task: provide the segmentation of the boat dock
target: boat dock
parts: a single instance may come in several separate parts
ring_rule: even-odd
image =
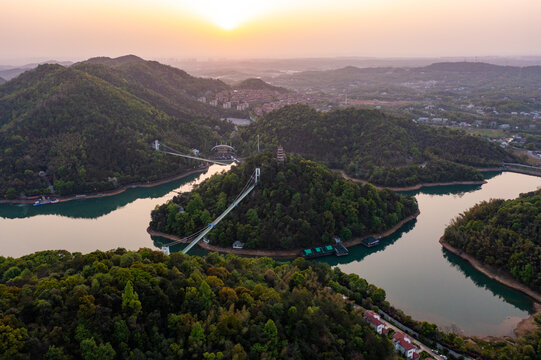
[[[336,256],[345,256],[349,254],[349,250],[340,243],[339,243],[334,246]]]
[[[340,256],[344,256],[349,253],[348,249],[344,247],[341,243],[339,243],[333,246],[331,245],[307,249],[303,250],[302,255],[305,258],[314,258],[333,255]]]
[[[367,238],[362,240],[362,245],[369,248],[372,247],[376,246],[379,244],[379,240],[374,238],[375,237],[369,237]]]

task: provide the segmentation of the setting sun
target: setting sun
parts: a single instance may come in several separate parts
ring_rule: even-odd
[[[221,28],[225,30],[231,30],[261,14],[265,13],[269,6],[268,2],[261,1],[239,0],[224,1],[218,0],[203,0],[192,4],[195,11],[205,18]]]

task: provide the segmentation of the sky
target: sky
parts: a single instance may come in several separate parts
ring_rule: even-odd
[[[358,56],[381,57],[508,56],[541,56],[541,0],[2,0],[0,7],[0,64],[36,59],[80,60],[96,56],[117,56],[133,54],[150,59],[162,58],[195,59],[224,58],[290,58]]]

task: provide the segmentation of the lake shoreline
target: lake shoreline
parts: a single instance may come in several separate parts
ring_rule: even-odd
[[[207,171],[209,167],[207,166],[201,168],[184,171],[176,175],[156,181],[144,183],[133,183],[122,186],[116,189],[97,193],[90,193],[77,195],[61,196],[56,197],[50,194],[49,197],[53,197],[59,200],[59,202],[64,202],[76,200],[100,198],[114,196],[123,193],[129,189],[140,188],[148,188],[166,184],[174,181],[179,180],[194,174],[203,173]],[[28,200],[30,199],[14,199],[12,200],[0,200],[0,204],[33,204],[37,199]]]
[[[529,288],[516,280],[506,271],[483,263],[477,259],[460,249],[454,247],[445,241],[444,237],[442,236],[439,241],[443,248],[451,252],[469,263],[478,271],[490,278],[504,285],[520,292],[530,297],[533,302],[534,308],[534,312],[529,317],[524,319],[519,322],[514,330],[515,336],[520,336],[538,327],[535,323],[534,316],[541,313],[541,294]]]
[[[302,252],[304,248],[293,249],[289,250],[262,250],[240,249],[226,248],[213,245],[203,242],[199,242],[197,245],[204,250],[244,256],[282,258],[289,259],[302,256]],[[372,237],[379,239],[389,236],[401,229],[405,224],[415,219],[419,216],[420,212],[418,209],[415,213],[403,219],[387,230],[378,234],[371,234],[341,242],[344,246],[348,247],[360,245],[362,241],[367,238]],[[182,243],[186,244],[188,242],[177,236],[157,231],[148,227],[147,231],[151,236],[155,236],[167,239],[177,243]]]
[[[478,181],[456,181],[448,182],[426,183],[422,183],[414,185],[402,187],[390,187],[380,186],[372,184],[378,189],[389,189],[393,191],[399,192],[406,191],[412,191],[419,190],[426,187],[450,186],[455,185],[482,185],[488,182],[485,180],[480,180]],[[362,184],[371,184],[368,181],[351,177],[344,172],[343,170],[339,169],[330,169],[333,171],[340,173],[344,179],[351,180],[351,181]],[[485,170],[488,171],[498,171],[496,170]]]

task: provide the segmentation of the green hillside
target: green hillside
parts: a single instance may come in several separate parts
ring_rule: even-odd
[[[122,88],[147,101],[154,106],[174,116],[182,116],[188,113],[218,117],[224,115],[239,115],[234,109],[228,112],[197,101],[199,97],[214,94],[222,90],[230,89],[228,85],[219,80],[200,78],[194,77],[179,69],[153,61],[147,61],[132,55],[112,59],[108,58],[93,58],[81,63],[75,64],[73,67],[103,79],[116,86]]]
[[[456,219],[452,223],[445,231],[444,239],[452,246],[461,249],[486,264],[504,269],[519,281],[525,284],[536,291],[541,292],[541,189],[531,193],[521,194],[519,198],[507,201],[501,200],[493,200],[476,205]]]
[[[239,89],[260,90],[264,90],[277,91],[281,93],[286,93],[291,91],[287,89],[282,87],[277,87],[270,84],[260,79],[255,78],[251,78],[243,81],[239,83],[234,86],[235,89]]]
[[[205,226],[227,208],[241,191],[256,167],[261,167],[261,181],[249,195],[208,234],[211,243],[228,248],[237,240],[246,243],[246,247],[252,249],[287,249],[304,248],[322,244],[331,244],[334,234],[345,240],[355,237],[385,231],[417,210],[416,199],[385,190],[378,190],[371,185],[360,185],[345,180],[339,175],[316,163],[297,156],[289,156],[285,163],[279,163],[272,154],[267,153],[246,159],[244,163],[231,169],[228,173],[213,176],[192,192],[177,196],[171,202],[161,205],[152,212],[151,228],[180,236],[190,235]],[[179,213],[179,205],[186,209],[184,213]]]
[[[118,249],[110,252],[97,251],[84,255],[62,251],[45,251],[14,259],[0,256],[0,358],[13,360],[26,359],[205,359],[209,360],[228,359],[348,359],[383,360],[396,358],[390,341],[377,333],[362,317],[362,311],[344,300],[340,292],[367,306],[385,301],[385,292],[355,275],[347,275],[325,264],[300,259],[289,263],[280,263],[269,258],[253,259],[211,254],[201,258],[176,253],[166,257],[162,252],[143,249],[133,253]]]
[[[260,134],[260,142],[263,149],[275,149],[278,144],[284,146],[286,152],[296,153],[317,161],[321,161],[333,168],[343,169],[350,175],[365,179],[375,184],[387,186],[404,186],[427,182],[438,182],[472,180],[482,180],[482,175],[471,166],[479,166],[483,167],[500,165],[502,161],[518,161],[514,156],[496,145],[478,137],[474,137],[451,129],[430,127],[413,123],[412,121],[389,116],[377,110],[360,110],[351,108],[327,113],[319,112],[305,105],[293,105],[272,112],[245,128],[241,129],[236,142],[245,154],[253,152],[256,147],[257,135]]]
[[[0,77],[0,85],[6,82],[6,80]]]
[[[151,150],[150,144],[156,138],[186,151],[193,147],[207,148],[221,137],[215,130],[229,130],[218,120],[194,115],[188,110],[171,115],[153,105],[148,101],[128,91],[129,86],[115,86],[115,81],[110,82],[81,70],[77,66],[68,68],[57,65],[43,65],[25,73],[0,87],[0,142],[3,146],[0,155],[0,193],[3,197],[12,198],[23,194],[27,195],[47,193],[47,178],[52,182],[57,193],[64,194],[106,190],[129,182],[154,180],[177,173],[189,166],[176,159],[168,158]],[[115,71],[107,70],[108,78],[121,81],[122,75]],[[45,171],[46,177],[37,176],[40,171]]]

